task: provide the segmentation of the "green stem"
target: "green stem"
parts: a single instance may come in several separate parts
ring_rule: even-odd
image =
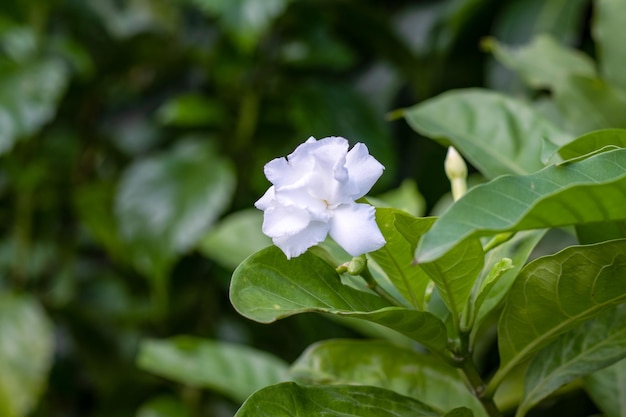
[[[491,417],[502,417],[502,414],[493,401],[492,397],[485,395],[486,391],[486,385],[479,373],[471,356],[468,356],[461,361],[460,365],[460,369],[467,381],[471,389],[474,396],[478,398],[486,412]]]
[[[361,271],[360,274],[367,284],[368,288],[369,288],[375,292],[380,296],[388,301],[393,305],[402,307],[403,305],[394,297],[382,287],[378,284],[366,264]]]

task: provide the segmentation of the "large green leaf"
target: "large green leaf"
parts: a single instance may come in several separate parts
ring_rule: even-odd
[[[165,340],[144,340],[141,344],[137,359],[139,368],[190,386],[207,388],[215,390],[238,402],[242,402],[254,392],[266,386],[286,381],[288,364],[271,354],[241,345],[183,336]]]
[[[489,386],[494,389],[498,382],[516,366],[528,359],[538,350],[554,340],[560,335],[584,321],[619,303],[626,301],[626,240],[622,239],[586,246],[571,246],[554,255],[539,258],[523,268],[508,294],[498,327],[498,341],[500,356],[500,367]]]
[[[598,316],[591,319],[569,332],[561,336],[543,349],[539,353],[531,363],[526,374],[524,398],[518,409],[518,415],[523,415],[532,407],[548,396],[561,386],[577,378],[594,372],[618,361],[626,356],[626,304],[622,304],[615,308],[609,309]]]
[[[626,90],[626,72],[623,70],[626,66],[626,50],[623,43],[624,28],[626,25],[626,8],[621,0],[597,0],[595,6],[595,10],[592,31],[596,44],[598,55],[600,69],[604,78],[625,90]]]
[[[36,301],[27,296],[20,296],[9,293],[2,293],[0,297],[0,414],[4,417],[19,417],[27,415],[34,407],[45,386],[53,357],[53,339],[52,326],[41,307]]]
[[[342,284],[336,271],[324,260],[308,252],[288,261],[278,248],[272,246],[254,254],[245,260],[233,273],[230,290],[231,301],[236,310],[246,317],[260,322],[267,323],[295,314],[307,312],[320,312],[358,318],[378,323],[395,330],[435,350],[441,350],[447,343],[446,329],[443,323],[432,314],[398,307],[390,307],[386,301],[371,293],[367,293]]]
[[[623,417],[626,413],[626,359],[622,359],[621,361],[611,366],[596,372],[584,379],[585,387],[593,400],[607,417]]]
[[[291,375],[297,382],[321,384],[348,384],[369,385],[387,389],[423,402],[434,409],[445,411],[456,407],[465,406],[473,410],[476,416],[485,416],[485,412],[477,398],[470,392],[455,368],[445,364],[430,355],[420,353],[382,341],[332,340],[317,343],[308,348],[292,366]]]
[[[419,262],[429,262],[439,258],[465,239],[503,232],[626,219],[626,192],[626,149],[619,149],[599,154],[578,162],[559,166],[550,166],[534,174],[526,176],[504,176],[472,189],[446,211],[423,237],[416,251],[416,257]]]
[[[548,35],[543,34],[538,36],[528,45],[521,47],[510,47],[501,44],[495,40],[490,40],[487,44],[499,61],[519,74],[529,86],[538,89],[558,89],[561,84],[571,74],[585,75],[591,77],[596,75],[593,59],[579,51],[562,46],[555,39]]]
[[[175,256],[191,248],[228,205],[235,186],[235,180],[232,166],[228,161],[216,155],[214,148],[200,141],[182,141],[168,152],[134,162],[124,173],[116,196],[115,207],[122,236],[135,250],[140,261],[139,268],[145,273],[158,275],[163,273]]]
[[[564,133],[543,117],[528,104],[491,91],[476,89],[468,89],[447,92],[436,97],[425,101],[404,111],[405,118],[413,129],[446,145],[452,144],[477,168],[488,178],[493,178],[503,174],[528,174],[542,168],[541,156],[542,144],[545,138],[557,143],[563,142]]]
[[[262,389],[250,397],[239,410],[234,417],[316,417],[329,415],[392,417],[406,417],[436,416],[440,415],[421,402],[381,388],[365,386],[302,386],[292,383],[283,383]]]

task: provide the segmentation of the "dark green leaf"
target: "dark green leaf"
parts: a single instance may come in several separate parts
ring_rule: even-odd
[[[0,62],[0,154],[8,152],[17,140],[34,134],[53,118],[56,113],[57,105],[66,87],[69,74],[64,64],[57,60],[49,59],[45,60],[35,61],[22,65],[17,65],[4,61]]]
[[[420,400],[432,408],[440,410],[449,410],[455,407],[464,406],[471,408],[477,416],[486,416],[480,403],[470,392],[456,370],[431,355],[423,354],[382,341],[332,340],[318,343],[308,348],[298,360],[292,365],[291,374],[295,380],[303,383],[367,385],[388,389],[403,395]]]
[[[374,322],[395,330],[433,349],[439,350],[446,346],[447,340],[446,329],[442,322],[430,313],[389,306],[386,301],[371,293],[366,293],[342,284],[336,271],[327,262],[308,252],[288,261],[278,248],[272,246],[257,253],[246,259],[233,273],[230,290],[231,303],[239,313],[249,318],[260,322],[267,323],[295,314],[307,312],[320,312],[358,318]]]
[[[444,414],[442,417],[472,417],[476,415],[473,411],[465,407],[460,407],[452,410]]]
[[[180,127],[188,127],[214,125],[218,125],[224,122],[227,116],[224,109],[220,103],[198,94],[187,94],[180,95],[168,101],[157,110],[157,118],[162,124]]]
[[[540,351],[530,365],[526,374],[524,398],[517,413],[522,415],[561,386],[577,378],[594,372],[618,361],[626,356],[626,304],[621,304],[616,308],[612,308],[589,320],[582,325],[563,335]]]
[[[623,89],[626,90],[626,73],[624,69],[626,66],[626,50],[623,44],[623,35],[626,24],[626,9],[620,0],[601,0],[595,2],[594,18],[593,22],[592,31],[596,44],[600,69],[602,76],[610,82]]]
[[[626,240],[622,239],[588,246],[571,246],[556,254],[537,259],[523,268],[508,294],[498,327],[498,342],[500,354],[500,368],[491,382],[495,385],[517,365],[528,359],[538,350],[554,340],[560,335],[578,325],[585,320],[626,300]]]
[[[584,380],[586,390],[599,408],[605,413],[606,417],[621,417],[626,415],[626,359],[622,359],[621,361],[613,365],[586,377]]]
[[[257,392],[246,401],[234,417],[317,417],[327,415],[394,417],[406,417],[437,416],[438,414],[425,405],[418,401],[381,388],[364,386],[302,386],[292,383],[283,383],[265,388]]]
[[[170,396],[160,396],[150,400],[142,405],[137,412],[137,417],[189,417],[191,414],[189,410],[178,400]]]
[[[139,368],[190,386],[208,388],[219,392],[238,402],[242,402],[256,390],[286,380],[287,364],[271,354],[244,346],[190,337],[181,336],[167,340],[146,340],[142,342],[137,360]]]
[[[625,219],[626,193],[626,149],[619,149],[596,155],[581,161],[561,166],[550,166],[534,174],[526,176],[504,176],[472,189],[446,211],[423,237],[416,251],[416,257],[419,262],[428,262],[438,259],[465,239],[503,232]]]
[[[528,174],[542,168],[541,155],[543,139],[549,139],[557,143],[563,142],[564,133],[545,119],[528,104],[488,90],[468,89],[447,92],[408,109],[404,113],[407,121],[417,132],[434,139],[445,145],[452,144],[477,168],[488,178],[493,178],[503,174]]]
[[[48,372],[52,364],[54,343],[52,330],[52,326],[41,307],[36,301],[27,296],[20,296],[9,293],[2,293],[0,297],[0,415],[8,417],[21,417],[26,415],[33,409],[44,389],[48,378]]]
[[[242,0],[238,1],[224,0],[192,0],[200,9],[213,16],[217,16],[225,30],[233,39],[242,50],[250,52],[254,49],[265,33],[270,27],[274,19],[278,17],[284,10],[287,6],[290,0],[267,0],[260,2],[256,0]]]

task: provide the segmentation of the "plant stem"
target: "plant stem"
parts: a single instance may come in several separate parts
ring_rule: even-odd
[[[368,287],[375,292],[380,296],[388,301],[392,304],[396,306],[404,306],[388,292],[376,282],[367,265],[365,265],[360,273],[361,277],[366,281]]]
[[[476,367],[474,362],[470,356],[462,360],[460,368],[466,379],[473,393],[480,401],[487,414],[491,417],[502,417],[502,414],[495,404],[492,398],[484,395],[485,394],[486,386]]]

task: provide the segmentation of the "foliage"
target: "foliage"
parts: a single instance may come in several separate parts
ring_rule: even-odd
[[[350,414],[368,416],[423,416],[552,415],[624,414],[624,346],[624,194],[626,86],[621,31],[626,19],[619,0],[406,1],[224,0],[46,2],[7,0],[0,11],[0,196],[3,225],[0,241],[0,416],[160,416],[164,417]],[[367,198],[376,208],[376,221],[387,244],[367,256],[367,267],[347,274],[351,257],[330,240],[289,261],[261,232],[262,212],[250,208],[269,186],[261,175],[266,161],[285,155],[309,137],[336,136],[363,143],[386,170]],[[454,145],[471,165],[470,190],[452,203],[443,169],[444,146]]]

